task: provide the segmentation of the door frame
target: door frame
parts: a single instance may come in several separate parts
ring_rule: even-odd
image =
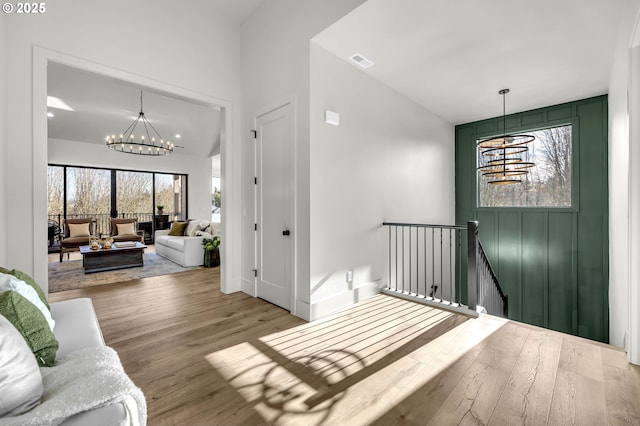
[[[290,174],[291,180],[291,202],[289,208],[289,214],[291,218],[291,256],[289,270],[288,272],[291,280],[290,291],[290,306],[289,311],[299,317],[296,302],[298,291],[297,285],[298,261],[298,228],[297,205],[297,194],[298,190],[297,179],[298,175],[297,166],[297,105],[295,95],[290,95],[268,104],[257,111],[253,118],[253,129],[257,131],[257,123],[259,118],[288,105],[290,106],[291,120],[290,126],[291,136],[290,146],[288,158],[290,162],[291,168]],[[254,185],[253,193],[253,215],[254,223],[258,223],[258,200],[257,185]],[[258,269],[258,231],[254,231],[253,238],[254,242],[253,261],[254,269]],[[253,176],[257,178],[258,166],[257,143],[257,137],[253,144]],[[258,279],[256,275],[254,278],[254,289],[253,293],[257,298],[258,292]]]
[[[223,293],[231,293],[240,290],[241,262],[241,237],[242,231],[240,222],[237,218],[242,218],[239,192],[241,179],[240,144],[236,137],[234,123],[238,109],[232,101],[188,89],[158,80],[39,46],[34,46],[32,54],[32,126],[33,130],[32,139],[33,194],[32,239],[33,249],[31,262],[33,275],[47,293],[48,283],[46,239],[47,231],[45,220],[47,216],[46,184],[48,134],[47,125],[47,66],[49,62],[54,62],[145,87],[149,87],[175,97],[199,103],[213,109],[221,110],[221,139],[220,143],[222,170],[221,178],[225,184],[225,190],[222,194],[222,202],[225,207],[221,223],[221,236],[224,243],[221,247],[221,278],[220,288]]]

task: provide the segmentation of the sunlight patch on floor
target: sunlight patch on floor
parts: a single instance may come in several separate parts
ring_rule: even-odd
[[[295,424],[316,425],[328,422],[335,423],[364,424],[375,420],[436,376],[480,342],[507,322],[487,315],[471,320],[465,317],[427,306],[383,295],[379,295],[346,311],[324,320],[306,324],[209,354],[206,359],[242,396],[267,422],[278,424]]]

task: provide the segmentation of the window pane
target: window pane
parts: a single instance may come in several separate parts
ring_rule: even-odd
[[[528,174],[520,176],[522,183],[503,185],[495,185],[487,183],[490,179],[478,173],[478,183],[479,189],[478,206],[483,207],[571,207],[572,125],[567,125],[525,133],[535,135],[535,140],[528,145],[529,151],[520,155],[524,161],[529,161],[535,163],[534,167],[530,168]],[[486,160],[478,149],[478,165],[486,165]]]
[[[63,186],[64,182],[64,168],[56,166],[48,166],[47,175],[47,205],[49,218],[51,221],[54,217],[57,222],[57,216],[64,214],[64,190]]]
[[[67,167],[67,218],[95,217],[97,224],[97,233],[110,233],[111,191],[111,171],[103,169],[79,168]]]
[[[153,178],[152,173],[148,173],[125,171],[116,171],[116,204],[119,217],[130,218],[136,218],[140,222],[151,222],[153,214],[152,186]]]
[[[156,174],[155,190],[156,192],[156,206],[162,206],[164,214],[168,215],[170,221],[179,220],[186,220],[186,176],[182,175],[160,174]]]

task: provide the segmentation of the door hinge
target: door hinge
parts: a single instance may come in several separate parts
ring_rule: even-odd
[[[255,277],[257,277],[257,274],[258,270],[256,269],[252,269],[254,276]]]
[[[256,232],[258,228],[257,223],[254,223],[254,229]]]
[[[258,179],[257,181],[257,177],[254,177],[254,184],[257,185]]]
[[[251,130],[251,131],[253,134],[254,139],[257,139],[257,130]]]

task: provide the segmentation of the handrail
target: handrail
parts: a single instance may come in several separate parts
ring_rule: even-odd
[[[421,224],[411,223],[383,222],[383,226],[390,226],[413,227],[419,227],[436,228],[451,229],[462,230],[466,230],[467,227],[460,225],[452,225],[430,224]]]

